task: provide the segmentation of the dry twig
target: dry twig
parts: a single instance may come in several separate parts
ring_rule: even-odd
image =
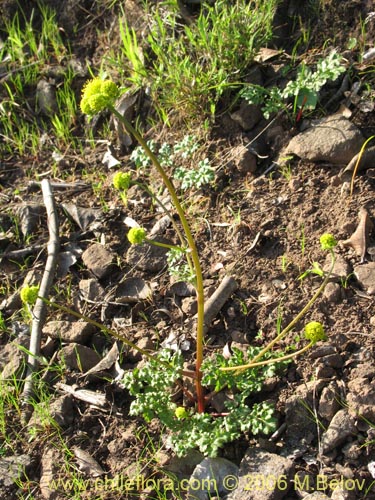
[[[56,207],[50,183],[48,179],[44,179],[41,183],[43,198],[47,213],[47,218],[49,234],[49,239],[47,249],[47,259],[39,290],[39,294],[32,313],[33,315],[26,377],[22,397],[25,409],[23,418],[27,421],[31,415],[30,410],[29,403],[33,393],[33,377],[37,369],[38,365],[40,350],[42,328],[45,320],[46,312],[46,304],[44,300],[48,297],[50,288],[52,284],[58,256],[59,246],[59,226]]]

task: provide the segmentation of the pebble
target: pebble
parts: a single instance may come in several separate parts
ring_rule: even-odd
[[[348,437],[352,436],[356,434],[356,429],[354,423],[354,418],[349,415],[347,409],[340,409],[335,415],[331,421],[327,430],[323,433],[322,438],[322,450],[324,454],[331,451],[346,441]]]
[[[98,353],[97,353],[92,349],[83,345],[75,343],[70,344],[65,346],[59,351],[58,356],[59,360],[63,361],[67,367],[72,369],[77,370],[83,373],[94,367],[101,359]]]
[[[85,250],[82,255],[82,260],[85,265],[96,277],[100,279],[104,278],[113,272],[114,267],[113,262],[115,258],[115,254],[109,250],[99,243],[94,243]]]
[[[49,321],[43,328],[43,334],[55,339],[59,339],[64,342],[84,344],[87,343],[93,334],[97,329],[95,326],[88,322],[82,321],[68,321]]]

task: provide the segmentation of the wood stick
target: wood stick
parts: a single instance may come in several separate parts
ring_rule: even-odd
[[[214,319],[220,311],[225,303],[231,295],[238,287],[238,285],[234,278],[230,276],[225,276],[219,286],[209,299],[205,302],[204,311],[204,334],[209,330],[210,325]]]
[[[50,183],[48,179],[44,179],[41,183],[43,198],[47,213],[47,217],[49,234],[49,239],[47,247],[47,258],[45,267],[40,286],[38,297],[32,312],[33,319],[32,324],[26,377],[22,397],[25,408],[23,417],[27,422],[31,415],[31,409],[29,404],[33,394],[33,377],[38,367],[40,352],[42,330],[46,315],[46,304],[44,300],[48,297],[50,288],[52,284],[56,267],[59,248],[59,226],[56,207]]]

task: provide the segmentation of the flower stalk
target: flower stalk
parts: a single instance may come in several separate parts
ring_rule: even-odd
[[[181,222],[186,238],[195,273],[195,283],[197,298],[197,310],[196,351],[196,367],[195,371],[196,375],[195,381],[196,385],[197,401],[198,412],[203,414],[205,407],[205,403],[204,394],[201,382],[202,377],[201,368],[203,360],[204,322],[204,300],[203,279],[198,252],[196,245],[183,209],[178,198],[176,191],[172,182],[161,165],[157,157],[151,150],[141,135],[122,114],[118,112],[111,103],[108,108],[125,127],[128,132],[132,135],[142,147],[161,177],[164,184],[168,190]]]

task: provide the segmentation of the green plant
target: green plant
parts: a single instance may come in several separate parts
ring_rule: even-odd
[[[105,62],[106,67],[112,67],[117,71],[127,87],[138,88],[148,86],[155,106],[161,119],[165,122],[186,120],[190,125],[198,116],[203,119],[214,116],[218,102],[225,92],[237,87],[240,79],[258,51],[272,37],[272,19],[279,0],[237,0],[233,2],[218,0],[212,5],[207,2],[193,23],[181,24],[178,0],[169,1],[146,3],[147,16],[149,24],[146,34],[147,47],[141,44],[135,30],[128,26],[124,15],[120,19],[120,50],[111,51]]]
[[[4,151],[11,151],[18,150],[21,155],[30,152],[35,155],[39,151],[42,134],[47,130],[51,131],[51,136],[55,137],[57,142],[65,146],[73,141],[72,131],[77,112],[74,93],[72,89],[72,81],[75,75],[68,67],[61,78],[62,83],[57,85],[56,95],[57,113],[47,118],[39,116],[32,112],[30,94],[34,94],[34,89],[46,66],[55,66],[63,63],[64,59],[69,52],[69,48],[62,40],[60,27],[56,21],[54,11],[40,2],[36,2],[30,16],[25,15],[20,7],[11,21],[5,20],[5,29],[8,35],[0,50],[1,60],[6,60],[10,69],[6,79],[0,83],[0,91],[2,90],[2,102],[0,106],[0,124],[2,131],[3,145]],[[37,22],[37,17],[41,18],[40,27]]]
[[[185,454],[189,449],[197,447],[205,454],[214,456],[223,445],[239,436],[242,431],[250,429],[254,434],[261,432],[267,433],[274,429],[276,424],[271,407],[266,403],[248,405],[250,396],[261,390],[264,379],[274,373],[278,367],[303,353],[317,342],[325,339],[325,333],[321,323],[311,322],[305,327],[305,337],[308,341],[307,345],[288,354],[273,349],[309,310],[322,292],[329,279],[330,273],[325,276],[322,284],[305,306],[285,328],[281,330],[281,317],[276,337],[264,347],[255,348],[251,346],[246,354],[236,349],[228,359],[218,354],[210,359],[203,359],[204,336],[204,308],[203,279],[197,247],[187,219],[172,182],[165,170],[142,136],[134,128],[114,107],[114,100],[118,94],[112,83],[94,79],[85,86],[80,108],[91,115],[107,107],[136,139],[142,147],[168,190],[174,207],[179,217],[183,232],[177,229],[180,245],[171,245],[148,239],[146,230],[138,227],[131,228],[127,234],[130,244],[141,244],[145,242],[165,247],[171,251],[185,252],[197,294],[197,307],[195,367],[193,371],[184,369],[184,360],[180,352],[163,350],[156,354],[150,354],[141,349],[137,349],[148,358],[145,364],[126,373],[123,382],[135,399],[131,405],[131,414],[142,415],[148,422],[156,416],[171,430],[170,443],[178,455]],[[226,404],[226,411],[217,415],[208,408],[214,393],[224,390],[231,394]],[[330,251],[332,259],[332,271],[335,260],[333,249],[337,241],[330,235],[323,235],[320,240],[322,249]],[[181,387],[188,405],[183,410],[171,399],[173,386]],[[130,178],[119,175],[116,179],[116,186],[126,189]],[[194,393],[181,382],[182,376],[194,380]],[[112,333],[110,329],[100,326],[104,332]],[[134,347],[132,343],[124,339],[125,343]],[[70,310],[63,306],[57,306],[66,311]],[[101,326],[96,322],[88,320],[93,324]],[[72,313],[80,317],[84,317],[77,313]],[[115,333],[116,338],[123,338]]]
[[[283,110],[287,110],[286,100],[293,98],[293,112],[295,115],[298,109],[315,109],[318,101],[318,94],[321,88],[330,80],[336,80],[346,69],[343,64],[343,57],[333,50],[327,57],[318,61],[314,72],[303,62],[300,65],[295,80],[289,81],[283,90],[276,87],[272,87],[267,89],[259,85],[249,84],[241,90],[240,96],[250,103],[263,106],[262,111],[265,117],[269,118],[271,114]]]

